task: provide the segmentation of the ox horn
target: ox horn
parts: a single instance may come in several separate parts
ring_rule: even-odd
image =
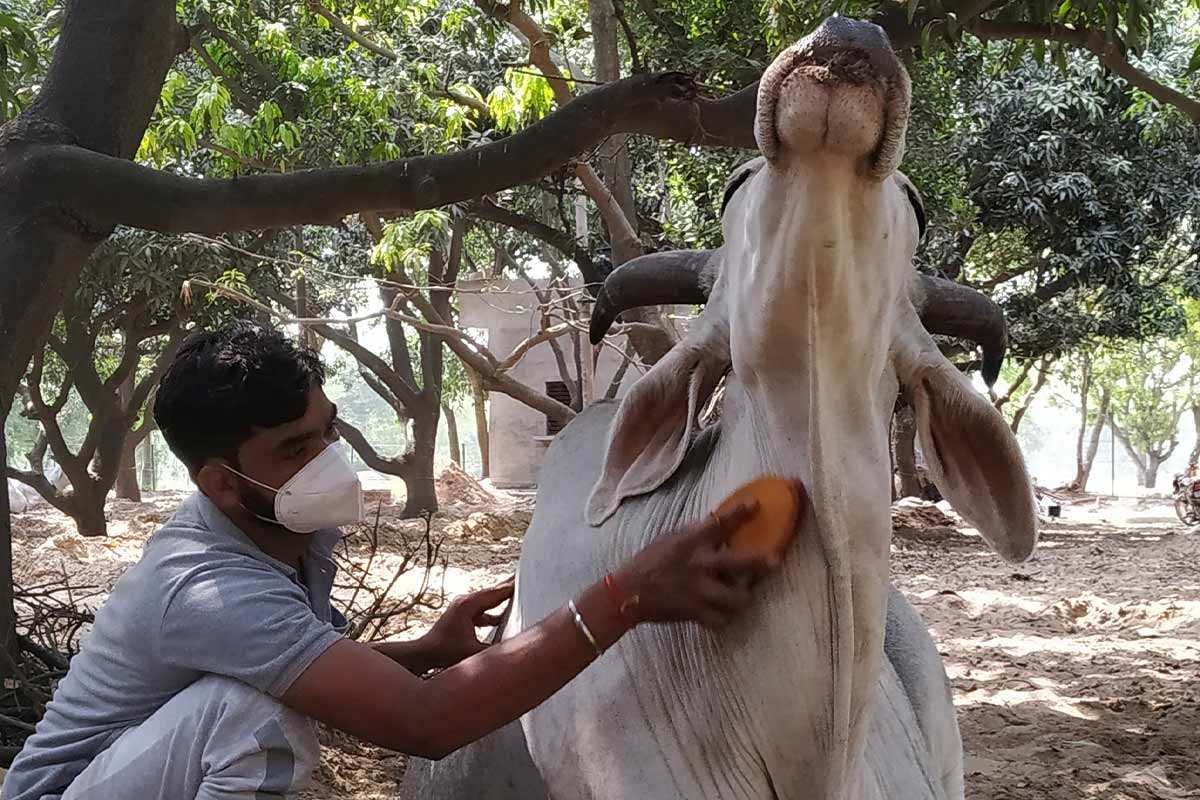
[[[998,378],[1007,348],[1007,326],[1002,310],[993,300],[978,291],[953,281],[921,274],[920,283],[923,296],[919,309],[921,321],[930,333],[970,340],[980,345],[983,352],[981,373],[986,383],[990,388]]]
[[[678,250],[648,254],[628,261],[609,274],[597,295],[590,325],[590,338],[593,345],[601,342],[619,315],[628,309],[656,305],[701,305],[707,302],[709,293],[717,275],[710,269],[715,259],[716,250]]]

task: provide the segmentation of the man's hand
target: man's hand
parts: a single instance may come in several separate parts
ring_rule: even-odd
[[[634,557],[613,576],[620,591],[637,602],[629,604],[629,612],[637,622],[670,622],[694,620],[712,629],[724,625],[751,603],[753,585],[780,562],[776,556],[738,555],[725,546],[728,537],[753,511],[755,507],[742,505],[720,516],[712,515],[682,530],[661,536]]]
[[[487,648],[487,644],[479,641],[475,629],[494,627],[500,623],[502,615],[489,613],[513,597],[514,582],[511,578],[496,586],[456,598],[421,641],[432,668],[444,668],[449,667]]]

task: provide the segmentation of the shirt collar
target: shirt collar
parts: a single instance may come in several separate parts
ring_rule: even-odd
[[[293,579],[299,576],[295,568],[269,555],[259,547],[222,511],[203,492],[197,491],[187,502],[195,502],[207,529],[235,543],[240,551],[276,568]],[[332,563],[332,552],[341,537],[339,529],[323,529],[315,532],[310,536],[305,554],[305,560],[314,563]]]

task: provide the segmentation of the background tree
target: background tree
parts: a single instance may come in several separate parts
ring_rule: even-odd
[[[975,219],[964,270],[966,279],[998,295],[1009,319],[1014,350],[1018,356],[1036,358],[1047,352],[1063,352],[1091,338],[1144,339],[1181,332],[1184,317],[1174,287],[1191,288],[1197,274],[1195,239],[1191,231],[1200,203],[1200,173],[1194,125],[1147,107],[1134,89],[1110,80],[1094,61],[1071,56],[1059,70],[1029,60],[1007,75],[988,83],[972,106],[979,120],[962,139],[970,215]]]
[[[123,460],[129,456],[126,441],[146,426],[142,411],[153,387],[183,338],[183,309],[169,281],[170,269],[155,263],[149,245],[116,237],[97,252],[79,287],[68,300],[42,351],[37,353],[20,389],[27,415],[37,420],[40,431],[27,456],[28,470],[7,469],[9,475],[37,490],[52,505],[72,517],[83,536],[105,534],[104,506]],[[74,391],[88,411],[88,424],[81,440],[71,446],[57,420]],[[71,484],[64,491],[45,476],[44,459],[47,448]],[[140,252],[128,252],[131,244]]]
[[[1081,347],[1062,361],[1059,376],[1073,393],[1066,403],[1074,406],[1079,414],[1079,426],[1076,444],[1076,474],[1068,487],[1081,492],[1086,491],[1098,450],[1103,429],[1110,417],[1112,394],[1110,386],[1103,376],[1097,379],[1095,360],[1095,346],[1087,345]]]
[[[1176,341],[1159,340],[1126,344],[1106,350],[1094,365],[1095,379],[1101,391],[1107,390],[1111,398],[1109,420],[1116,437],[1138,468],[1139,486],[1155,489],[1160,465],[1172,455],[1179,444],[1178,427],[1181,414],[1192,406],[1195,389],[1195,368]]]

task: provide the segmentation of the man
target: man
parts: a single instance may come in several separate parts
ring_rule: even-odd
[[[726,530],[745,517],[749,509],[661,538],[605,580],[583,590],[570,604],[512,639],[484,648],[474,631],[494,620],[486,613],[512,597],[509,584],[458,599],[426,636],[413,642],[357,643],[339,634],[345,620],[330,605],[337,527],[362,517],[361,488],[337,441],[337,410],[323,392],[324,370],[316,355],[296,348],[279,333],[242,323],[221,331],[195,334],[185,343],[161,382],[154,409],[158,427],[199,488],[147,543],[142,559],[121,578],[5,782],[2,800],[243,800],[291,797],[304,786],[319,757],[313,719],[399,752],[437,759],[495,730],[546,700],[636,624],[693,620],[719,626],[750,604],[752,584],[772,566],[763,559],[736,556],[723,546]]]

